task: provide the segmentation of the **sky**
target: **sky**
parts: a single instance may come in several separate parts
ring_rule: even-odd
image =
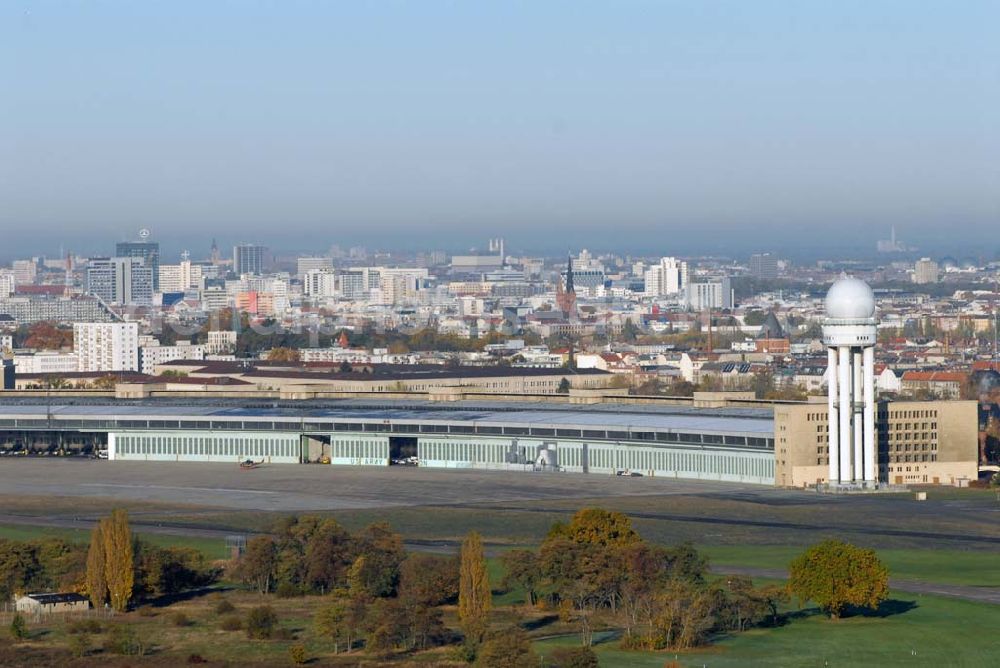
[[[866,252],[896,224],[899,236],[941,253],[1000,246],[1000,38],[1000,2],[912,0],[546,1],[220,1],[6,0],[0,4],[0,252],[54,253],[61,247],[101,252],[145,226],[167,247],[207,251],[209,242],[257,241],[288,252],[362,243],[371,248],[467,248],[504,235],[511,249],[595,248],[661,254],[779,249],[802,252]]]

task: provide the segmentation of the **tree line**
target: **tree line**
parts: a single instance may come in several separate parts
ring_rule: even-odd
[[[102,607],[106,604],[118,611],[125,611],[139,602],[204,586],[216,581],[220,574],[198,550],[181,547],[160,547],[139,539],[130,530],[125,510],[116,510],[95,525],[89,545],[54,539],[23,541],[0,539],[0,598],[6,600],[29,593],[58,591],[80,593],[89,597],[94,607]]]

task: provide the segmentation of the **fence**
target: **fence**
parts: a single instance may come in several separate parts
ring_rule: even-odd
[[[109,607],[96,609],[69,611],[46,611],[42,610],[18,613],[14,602],[5,602],[0,605],[0,628],[9,627],[15,615],[20,614],[28,625],[35,624],[50,623],[54,621],[63,621],[67,622],[88,619],[108,620],[116,616],[115,611]]]

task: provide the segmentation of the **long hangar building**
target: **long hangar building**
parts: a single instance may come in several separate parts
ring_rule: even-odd
[[[630,471],[650,476],[729,481],[802,488],[824,481],[827,465],[825,404],[777,404],[772,407],[695,407],[691,405],[658,406],[611,403],[583,405],[495,401],[435,401],[359,399],[261,402],[213,399],[137,400],[91,399],[49,404],[28,397],[0,403],[0,449],[43,443],[107,448],[110,460],[217,462],[261,461],[274,464],[322,462],[335,466],[387,466],[402,460],[428,467],[515,470],[548,470],[600,474]],[[977,476],[976,402],[937,401],[885,403],[878,432],[880,480],[948,484]]]

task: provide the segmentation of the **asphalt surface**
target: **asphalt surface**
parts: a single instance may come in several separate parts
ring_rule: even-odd
[[[346,467],[275,464],[244,471],[235,464],[113,461],[85,459],[23,458],[0,458],[0,494],[16,495],[103,498],[250,511],[295,512],[477,503],[496,503],[595,497],[747,492],[753,489],[751,485],[644,477],[625,477],[591,474],[517,472],[407,467]]]

